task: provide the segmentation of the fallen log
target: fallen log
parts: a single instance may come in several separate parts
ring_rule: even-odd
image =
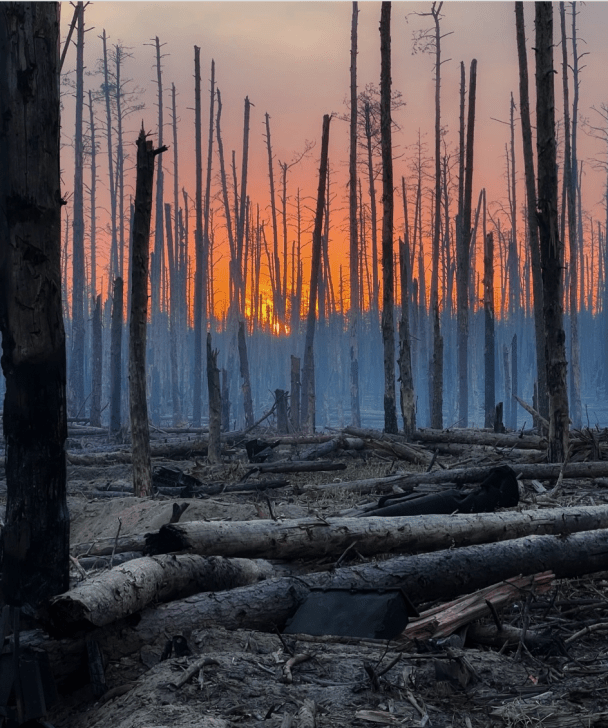
[[[405,479],[411,474],[399,473],[394,475],[359,480],[327,483],[310,484],[302,487],[303,491],[315,490],[322,491],[339,489],[361,493],[368,493],[376,491],[382,492],[391,491],[395,488],[402,488],[405,484]],[[407,490],[412,490],[413,486],[407,488]]]
[[[244,587],[238,587],[229,591],[199,594],[153,608],[144,609],[137,624],[123,620],[96,630],[90,635],[104,651],[115,659],[134,653],[143,646],[164,643],[167,635],[203,629],[210,625],[221,625],[228,629],[254,629],[269,631],[282,628],[308,594],[311,587],[349,587],[353,586],[402,587],[414,603],[441,599],[445,601],[521,574],[526,575],[552,570],[557,578],[569,578],[608,569],[608,529],[565,536],[532,536],[505,542],[443,550],[435,553],[394,558],[376,563],[337,569],[333,572],[305,576],[273,578]],[[38,632],[22,639],[22,643],[45,648],[48,652],[55,676],[61,678],[80,669],[80,661],[85,648],[84,639],[64,640],[47,640]]]
[[[70,553],[77,557],[100,556],[133,551],[143,552],[145,548],[145,534],[136,534],[117,538],[115,537],[107,537],[91,542],[70,544]]]
[[[343,470],[347,467],[345,463],[336,463],[332,461],[318,461],[314,462],[308,461],[276,461],[278,462],[261,463],[251,467],[246,475],[249,475],[255,472],[272,473],[286,473],[305,472],[332,471]]]
[[[481,482],[487,475],[488,471],[487,465],[482,467],[457,468],[429,473],[416,473],[404,478],[404,486],[415,486],[421,483],[430,484],[454,484],[461,485],[467,483]],[[496,463],[492,465],[504,464],[511,465],[520,478],[528,479],[547,480],[556,479],[559,475],[563,464],[516,464],[506,461],[502,463]],[[577,478],[591,478],[608,476],[608,461],[567,463],[563,473],[564,477]]]
[[[361,439],[370,447],[390,453],[398,457],[420,465],[428,466],[433,462],[434,456],[423,448],[405,442],[403,437],[392,435],[386,433],[349,426],[345,428],[345,432],[356,437]]]
[[[163,525],[157,533],[145,535],[146,548],[152,553],[187,551],[201,555],[244,556],[271,559],[309,559],[340,555],[355,542],[358,553],[365,555],[395,552],[426,552],[460,546],[510,540],[531,535],[560,535],[608,528],[608,505],[544,509],[484,514],[430,515],[421,516],[313,519],[295,519],[278,522],[267,519],[237,522],[219,521],[195,521]]]
[[[341,436],[337,436],[328,441],[309,448],[300,454],[301,460],[314,460],[317,458],[325,457],[338,449],[349,450],[359,450],[363,449],[365,445],[364,441],[360,438]]]
[[[188,554],[180,556],[166,556],[144,557],[133,560],[88,579],[73,589],[50,600],[44,618],[50,629],[56,634],[65,634],[75,630],[104,626],[141,610],[149,604],[183,598],[200,591],[219,591],[254,583],[275,574],[274,569],[268,562],[249,559],[226,559],[222,557],[205,557]]]
[[[428,429],[421,429],[414,432],[413,439],[418,442],[431,443],[453,443],[488,446],[523,449],[546,450],[548,440],[535,435],[523,435],[515,433],[496,433],[488,431],[472,430],[463,428],[446,430]]]

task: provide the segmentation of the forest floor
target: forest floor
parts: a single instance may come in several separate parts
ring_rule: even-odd
[[[183,635],[192,654],[160,660],[161,647],[143,647],[139,653],[117,660],[106,654],[106,679],[109,690],[101,699],[94,698],[89,684],[61,697],[46,719],[56,728],[190,728],[322,726],[342,728],[374,724],[463,728],[498,726],[608,726],[608,571],[576,579],[555,581],[550,591],[538,597],[524,610],[524,598],[512,602],[499,613],[503,623],[544,635],[542,645],[484,646],[468,640],[466,626],[443,641],[420,642],[408,650],[387,641],[344,638],[282,636],[250,630],[226,630],[220,625]],[[386,476],[397,471],[419,471],[420,467],[378,455],[339,458],[348,467],[340,472],[288,474],[289,485],[265,492],[229,493],[206,498],[176,499],[190,504],[179,521],[208,520],[240,521],[269,518],[271,511],[276,518],[325,517],[372,500],[373,496],[337,490],[327,492],[305,489],[306,485]],[[68,485],[72,544],[156,531],[169,520],[175,498],[91,497],[109,486],[130,488],[130,465],[69,466]],[[206,481],[240,482],[248,465],[237,460],[212,468],[201,460],[154,461],[154,466],[165,464]],[[585,490],[564,481],[557,505],[608,503],[608,490],[599,479]],[[520,509],[538,507],[533,489],[524,486]],[[179,677],[201,658],[207,658],[191,679],[178,688]],[[306,569],[328,570],[335,566],[336,558],[303,565]],[[291,655],[303,655],[301,663],[285,668]],[[353,549],[349,566],[364,561]],[[74,584],[82,577],[74,570]],[[369,674],[379,676],[374,685]]]

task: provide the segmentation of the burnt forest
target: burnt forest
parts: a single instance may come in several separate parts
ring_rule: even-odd
[[[608,4],[568,2],[329,2],[0,2],[0,297],[2,430],[0,484],[0,728],[345,728],[379,724],[446,728],[608,726],[608,350],[608,105],[604,85]]]

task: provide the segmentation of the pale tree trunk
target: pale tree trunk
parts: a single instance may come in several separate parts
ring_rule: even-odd
[[[379,304],[379,285],[378,262],[377,225],[376,197],[374,179],[373,161],[372,152],[372,136],[370,110],[370,105],[367,101],[364,106],[365,124],[365,131],[367,146],[367,160],[369,184],[370,204],[370,218],[372,250],[372,300],[370,308],[377,315]]]
[[[96,184],[97,180],[96,163],[96,151],[95,124],[93,109],[93,103],[91,90],[88,91],[90,118],[89,124],[90,134],[90,154],[91,158],[90,167],[91,171],[90,194],[90,249],[91,271],[91,299],[96,300],[97,296],[96,279],[97,273],[96,262]]]
[[[6,449],[5,466],[7,489],[6,522],[2,530],[2,602],[14,606],[37,605],[43,600],[69,588],[69,516],[66,500],[66,474],[65,443],[67,437],[65,336],[62,314],[61,287],[61,197],[60,184],[59,3],[5,2],[0,7],[0,111],[4,122],[0,143],[0,239],[0,326],[3,348],[2,367],[6,381],[3,420]]]
[[[152,196],[155,157],[167,148],[161,147],[155,150],[151,141],[146,140],[146,136],[142,126],[137,142],[137,177],[132,238],[131,297],[129,350],[129,393],[132,446],[134,494],[141,497],[151,495],[151,469],[148,412],[146,394],[146,337],[148,310],[149,243]]]
[[[553,13],[551,2],[537,2],[535,6],[536,24],[536,60],[538,191],[537,215],[538,219],[541,263],[543,274],[543,308],[546,337],[547,382],[549,397],[549,439],[548,462],[564,462],[568,455],[569,417],[566,377],[567,369],[563,323],[563,244],[558,231],[557,180],[553,52]]]
[[[170,203],[165,203],[165,219],[169,267],[170,296],[169,296],[170,356],[171,388],[172,399],[173,421],[174,426],[178,426],[182,423],[181,400],[179,392],[178,358],[177,322],[178,300],[177,261],[177,245],[174,246],[171,213],[171,207]]]
[[[311,274],[304,354],[304,362],[301,392],[302,396],[301,419],[306,431],[310,433],[314,432],[315,420],[314,352],[313,348],[316,319],[316,310],[321,257],[323,214],[325,199],[325,191],[327,176],[329,135],[330,115],[324,115],[318,189],[314,230],[311,269]]]
[[[463,206],[462,210],[460,244],[457,254],[457,317],[458,339],[458,376],[459,408],[458,413],[460,426],[466,427],[468,423],[468,353],[469,319],[468,285],[470,270],[471,213],[472,201],[473,158],[475,111],[476,79],[477,60],[473,59],[470,67],[469,98],[467,128],[465,177],[463,191]]]
[[[485,326],[484,349],[485,392],[484,403],[484,426],[489,429],[493,426],[495,411],[495,327],[494,304],[494,254],[493,233],[489,232],[485,237],[484,244],[484,316]]]
[[[536,188],[530,109],[527,58],[524,19],[523,2],[515,1],[516,28],[519,68],[520,109],[526,189],[526,200],[529,244],[530,248],[534,305],[534,319],[539,405],[539,414],[548,419],[548,400],[544,321],[543,310],[543,287],[539,241],[538,224],[536,213]]]
[[[71,415],[76,417],[80,414],[85,402],[84,387],[85,328],[84,323],[84,287],[85,271],[84,250],[83,155],[84,63],[84,2],[78,2],[79,13],[78,17],[76,50],[77,54],[76,77],[76,118],[74,144],[75,171],[74,178],[72,281],[72,326],[69,389],[70,393]]]
[[[271,147],[270,127],[269,122],[270,116],[266,112],[265,117],[266,137],[268,157],[271,213],[273,236],[273,250],[274,284],[273,290],[274,298],[274,316],[278,319],[281,326],[284,322],[281,291],[281,269],[278,252],[278,234],[274,180],[272,148]]]
[[[120,269],[118,261],[117,226],[116,196],[115,185],[113,153],[112,136],[112,119],[110,95],[111,89],[108,67],[107,46],[107,40],[105,28],[102,35],[104,83],[103,88],[106,110],[106,135],[108,151],[108,173],[110,197],[111,248],[110,253],[110,273],[108,283],[108,290],[110,290],[111,281],[120,276]]]
[[[390,36],[391,2],[382,2],[380,27],[381,47],[381,135],[383,182],[382,264],[383,270],[383,289],[382,332],[384,347],[384,398],[385,432],[394,434],[398,432],[395,397],[395,354],[394,305],[393,244],[393,180],[391,126],[391,57]]]

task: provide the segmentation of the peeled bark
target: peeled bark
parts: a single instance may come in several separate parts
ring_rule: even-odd
[[[160,556],[139,558],[92,577],[69,591],[54,598],[48,608],[49,625],[54,632],[65,634],[106,625],[139,611],[149,605],[184,598],[198,592],[225,590],[254,583],[273,575],[273,567],[266,562],[247,559],[225,559],[221,557],[205,557],[189,554],[175,556]]]
[[[69,517],[66,501],[66,469],[64,444],[67,436],[65,335],[62,314],[61,287],[61,205],[59,153],[59,3],[37,3],[7,2],[0,5],[0,111],[3,121],[0,149],[0,327],[2,334],[2,367],[6,381],[3,420],[6,455],[5,467],[7,486],[6,523],[2,532],[2,596],[5,604],[35,606],[42,600],[67,589],[68,583]]]

